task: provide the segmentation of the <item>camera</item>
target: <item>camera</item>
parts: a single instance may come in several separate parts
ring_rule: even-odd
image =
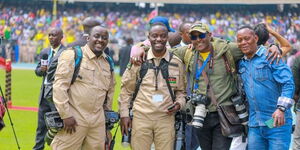
[[[243,97],[242,96],[238,94],[239,95],[235,95],[231,97],[231,99],[235,108],[236,111],[241,122],[241,124],[246,125],[247,125],[248,121],[248,112],[246,107],[244,103]]]
[[[181,150],[185,149],[185,124],[182,113],[181,112],[177,112],[175,115],[175,125],[176,135],[176,139],[174,145],[174,150]]]
[[[114,127],[114,124],[118,122],[120,118],[118,113],[110,110],[105,110],[105,116],[106,128],[110,130]]]
[[[203,126],[204,120],[206,116],[207,112],[206,105],[207,107],[210,103],[210,99],[206,96],[202,94],[193,93],[191,97],[191,100],[192,102],[195,106],[195,112],[193,117],[192,124],[195,128],[202,128]]]
[[[63,129],[63,121],[60,117],[58,112],[56,111],[51,111],[53,112],[49,112],[45,113],[45,122],[48,129],[48,130],[44,139],[47,144],[50,145],[52,141],[53,140],[55,135],[62,129]]]
[[[122,139],[122,146],[124,147],[128,147],[130,145],[131,139],[131,133],[132,129],[130,128],[128,128],[128,135],[126,135],[126,133],[123,134]],[[133,115],[132,109],[129,109],[129,116],[132,121]]]

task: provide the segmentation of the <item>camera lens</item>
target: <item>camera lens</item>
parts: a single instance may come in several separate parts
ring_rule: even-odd
[[[128,131],[128,135],[126,135],[126,133],[123,134],[122,139],[122,146],[124,147],[128,147],[130,145],[131,135],[131,130],[129,127]]]

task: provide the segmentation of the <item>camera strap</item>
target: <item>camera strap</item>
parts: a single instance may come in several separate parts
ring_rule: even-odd
[[[203,74],[202,75],[206,84],[207,84],[207,89],[211,97],[211,99],[214,105],[217,106],[218,105],[216,96],[214,94],[212,86],[209,81],[209,79],[205,71],[201,73]],[[202,65],[202,62],[198,63],[201,65]]]

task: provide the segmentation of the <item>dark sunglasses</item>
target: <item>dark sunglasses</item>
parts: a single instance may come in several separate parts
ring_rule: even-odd
[[[206,33],[200,33],[198,36],[194,35],[190,35],[190,39],[192,40],[196,40],[199,39],[197,38],[202,39],[206,37]]]

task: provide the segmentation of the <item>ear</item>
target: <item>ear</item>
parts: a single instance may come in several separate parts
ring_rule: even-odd
[[[85,39],[88,41],[90,40],[89,36]]]
[[[259,42],[258,41],[258,37],[255,33],[254,39],[255,37],[255,43]]]
[[[212,41],[212,33],[208,32],[207,35],[210,41]]]

